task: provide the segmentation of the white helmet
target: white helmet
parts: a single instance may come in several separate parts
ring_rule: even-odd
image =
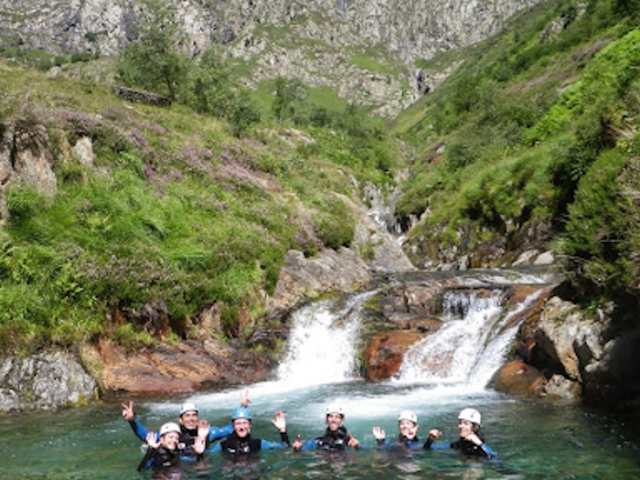
[[[194,403],[184,403],[181,407],[180,412],[180,416],[181,416],[185,413],[190,411],[194,411],[198,414],[198,409]]]
[[[162,425],[161,429],[160,427],[159,435],[162,436],[168,433],[173,432],[180,434],[181,430],[178,424],[177,424],[173,422],[169,422]]]
[[[398,421],[407,420],[409,420],[415,424],[419,423],[418,422],[417,416],[413,411],[407,410],[401,412],[398,418]]]
[[[464,408],[460,413],[458,417],[459,420],[466,420],[476,424],[479,426],[481,425],[481,416],[480,412],[472,408]]]
[[[333,414],[338,414],[344,417],[344,411],[341,405],[335,404],[330,404],[326,409],[326,415]]]

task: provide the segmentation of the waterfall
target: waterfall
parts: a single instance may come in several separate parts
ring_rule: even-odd
[[[376,293],[372,291],[349,298],[345,305],[339,306],[336,301],[327,300],[318,302],[296,311],[292,319],[292,328],[290,332],[287,352],[277,371],[278,381],[298,386],[313,385],[346,381],[354,378],[357,369],[356,358],[356,348],[360,326],[360,310],[365,301]]]
[[[459,291],[454,290],[446,292],[443,298],[443,325],[438,331],[413,345],[406,353],[396,379],[401,382],[423,382],[452,385],[465,385],[473,390],[483,390],[503,363],[510,344],[514,339],[521,322],[517,317],[542,294],[542,289],[533,293],[511,311],[505,311],[504,302],[504,292],[498,288],[488,295],[469,290]]]

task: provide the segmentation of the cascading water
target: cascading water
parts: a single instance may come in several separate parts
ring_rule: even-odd
[[[416,478],[477,478],[537,480],[544,478],[594,478],[609,480],[640,477],[637,444],[629,441],[631,434],[608,418],[583,409],[580,405],[558,405],[551,402],[520,401],[484,387],[503,360],[518,326],[531,310],[527,308],[547,287],[535,276],[519,282],[528,284],[511,299],[538,290],[507,312],[503,292],[513,282],[511,272],[468,272],[456,277],[456,284],[468,287],[445,294],[443,327],[415,345],[401,370],[409,379],[375,383],[362,381],[357,374],[357,339],[361,336],[360,309],[372,293],[352,296],[348,301],[323,301],[300,310],[293,319],[289,349],[274,381],[189,396],[188,401],[196,403],[201,417],[218,426],[226,426],[246,387],[251,396],[252,436],[278,442],[279,437],[270,421],[277,409],[285,412],[290,439],[300,436],[304,442],[323,433],[326,405],[338,402],[346,411],[346,427],[365,447],[342,456],[325,456],[318,452],[264,451],[246,461],[231,461],[214,452],[205,454],[205,461],[185,466],[185,479],[217,479],[345,478],[379,480],[404,480]],[[139,441],[119,415],[121,399],[106,401],[98,406],[53,412],[0,416],[0,446],[8,459],[0,470],[3,479],[144,478],[134,471],[141,458]],[[400,456],[378,450],[371,432],[374,425],[385,429],[390,440],[397,434],[399,412],[408,408],[418,415],[420,439],[433,427],[444,431],[442,442],[454,440],[458,434],[456,424],[460,409],[471,406],[482,412],[482,429],[490,446],[500,454],[503,465],[463,461],[451,451],[398,452]],[[146,427],[155,431],[166,421],[176,421],[180,404],[187,398],[135,400],[136,416]],[[442,356],[441,369],[427,368],[437,355]],[[461,361],[448,366],[443,358],[454,358],[465,351]],[[447,350],[437,354],[432,342]]]
[[[362,304],[376,292],[368,292],[348,299],[345,305],[339,308],[330,300],[316,303],[299,310],[293,315],[291,332],[289,337],[287,353],[277,372],[278,381],[297,386],[347,381],[354,377],[356,368],[356,347],[360,325],[359,313]]]
[[[501,305],[503,294],[502,290],[491,291],[487,296],[480,295],[477,291],[460,291],[452,290],[446,292],[443,297],[443,326],[434,334],[426,337],[411,347],[405,355],[402,365],[398,374],[398,380],[405,382],[426,382],[456,384],[467,383],[471,371],[484,351],[487,336],[495,322],[499,319],[502,309]]]

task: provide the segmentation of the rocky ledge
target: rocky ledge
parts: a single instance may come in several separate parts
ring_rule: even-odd
[[[11,411],[35,409],[52,409],[64,406],[72,406],[84,403],[95,398],[98,393],[97,385],[95,381],[84,369],[77,356],[69,352],[63,351],[51,351],[24,358],[10,356],[0,360],[0,411]]]

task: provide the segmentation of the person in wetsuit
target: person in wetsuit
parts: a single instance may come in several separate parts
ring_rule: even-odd
[[[286,429],[286,422],[284,413],[280,411],[276,412],[276,417],[271,421],[280,433],[281,442],[271,442],[258,438],[251,437],[251,416],[249,410],[243,407],[239,407],[233,413],[232,418],[233,432],[210,450],[211,452],[220,451],[226,454],[233,455],[239,455],[252,453],[268,449],[282,449],[290,446],[288,435]]]
[[[326,410],[326,420],[327,428],[322,436],[316,438],[304,444],[301,440],[299,434],[292,446],[295,451],[305,451],[314,448],[331,451],[344,451],[348,446],[357,449],[360,447],[359,441],[349,433],[344,425],[344,412],[342,407],[338,405],[330,405]]]
[[[223,427],[218,427],[210,426],[206,420],[199,420],[197,406],[192,403],[184,403],[181,407],[179,416],[180,436],[178,450],[183,457],[196,457],[197,453],[193,447],[195,441],[198,436],[204,436],[206,440],[206,449],[216,440],[227,436],[233,433],[233,427],[231,423]],[[149,432],[138,420],[135,416],[133,408],[133,401],[128,404],[122,404],[123,409],[122,414],[123,418],[128,421],[135,435],[144,442]],[[250,402],[248,391],[245,390],[241,399],[241,406],[246,407]]]
[[[180,439],[181,431],[180,426],[173,422],[163,424],[157,436],[154,432],[148,432],[146,439],[147,447],[147,452],[138,467],[138,471],[149,470],[156,472],[166,472],[171,471],[176,472],[180,470],[180,466],[181,460],[178,448]],[[205,440],[202,436],[194,440],[193,449],[199,459],[201,459],[205,448]]]
[[[458,429],[460,438],[454,442],[446,444],[433,444],[434,440],[441,437],[442,433],[440,430],[434,429],[429,432],[429,436],[424,445],[424,449],[452,449],[459,450],[465,457],[488,458],[497,458],[498,456],[489,446],[485,444],[484,438],[480,432],[481,418],[481,413],[472,408],[465,408],[460,413],[458,417]]]
[[[376,439],[378,449],[390,450],[399,447],[405,447],[414,450],[423,449],[423,444],[419,439],[417,435],[418,427],[418,422],[417,415],[412,411],[406,410],[400,413],[398,420],[398,424],[399,434],[396,442],[387,441],[385,431],[378,426],[374,426],[372,430],[373,435]]]

